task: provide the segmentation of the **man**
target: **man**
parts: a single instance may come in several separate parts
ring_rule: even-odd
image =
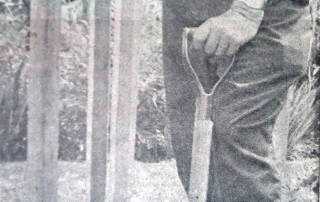
[[[188,191],[189,181],[194,113],[195,107],[195,85],[183,68],[181,46],[183,27],[197,27],[193,32],[193,38],[192,47],[197,50],[203,50],[209,57],[222,56],[235,56],[234,64],[217,90],[212,102],[214,127],[213,131],[213,150],[211,155],[210,178],[208,192],[208,201],[281,201],[281,185],[279,169],[275,166],[277,150],[274,146],[273,128],[277,117],[283,107],[288,89],[305,71],[307,55],[304,46],[309,45],[308,36],[302,37],[310,27],[309,19],[304,21],[302,17],[308,12],[307,3],[299,0],[205,0],[201,1],[191,0],[165,0],[163,4],[163,49],[164,71],[167,102],[167,113],[169,117],[173,148],[176,158],[179,176],[186,191]],[[218,69],[216,74],[220,73],[224,69]]]

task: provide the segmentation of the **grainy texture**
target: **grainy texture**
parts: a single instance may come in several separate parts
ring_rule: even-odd
[[[28,35],[29,27],[28,6],[9,0],[4,1],[0,0],[0,11],[0,104],[0,160],[26,160],[26,127],[27,123],[26,112],[26,82],[27,64],[29,52]],[[85,10],[84,1],[78,0],[71,1],[65,0],[62,4],[63,19],[62,26],[60,61],[60,118],[59,159],[85,161],[86,139],[85,141],[86,127],[87,77],[88,57],[88,23],[83,10]],[[165,94],[163,86],[162,67],[162,31],[161,0],[144,0],[142,10],[145,19],[142,23],[141,32],[141,54],[139,86],[139,99],[137,125],[136,158],[145,162],[157,162],[172,156],[169,133],[164,131],[164,108]],[[307,132],[296,144],[291,144],[287,157],[285,183],[283,187],[288,201],[316,201],[319,190],[318,178],[319,160],[319,120],[314,131]],[[179,179],[171,174],[176,172],[174,163],[160,162],[160,164],[145,164],[137,163],[134,180],[135,191],[132,195],[132,201],[183,201],[184,193],[181,187]],[[83,164],[61,162],[62,176],[59,181],[59,193],[61,201],[84,201],[88,193],[83,180],[85,176]],[[21,183],[24,171],[20,163],[0,164],[1,177],[0,182],[0,201],[22,201],[27,194],[26,185]],[[319,54],[315,53],[316,70],[312,76],[319,78]],[[305,97],[303,88],[301,88],[297,97]],[[115,14],[112,7],[111,12],[111,21]],[[301,118],[294,120],[301,123]],[[311,104],[307,98],[304,102]],[[316,52],[320,45],[316,44]],[[319,42],[319,33],[316,37]],[[315,12],[318,16],[320,12]],[[319,110],[319,100],[317,106]]]

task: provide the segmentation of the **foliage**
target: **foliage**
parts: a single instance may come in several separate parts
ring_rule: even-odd
[[[0,67],[0,154],[0,160],[26,160],[27,138],[27,113],[26,94],[28,65],[28,53],[29,49],[28,38],[29,14],[29,1],[11,0],[1,0],[0,3]],[[67,160],[83,160],[85,157],[85,139],[86,127],[85,123],[86,119],[86,76],[87,58],[86,47],[88,39],[87,36],[87,22],[73,19],[65,17],[70,21],[64,20],[62,23],[60,65],[60,93],[61,97],[60,118],[60,143],[59,158]],[[77,8],[81,8],[79,1],[76,2],[72,1],[74,9],[65,2],[62,2],[62,16],[68,16]],[[73,12],[73,17],[81,17],[81,12],[77,12],[76,16]]]
[[[319,113],[320,105],[319,94],[320,90],[319,85],[319,72],[320,62],[319,58],[320,52],[320,1],[310,1],[313,20],[313,39],[311,47],[311,53],[308,66],[309,70],[308,78],[302,78],[298,84],[293,89],[294,94],[293,95],[291,112],[292,114],[289,141],[289,149],[287,155],[286,169],[284,181],[284,185],[285,201],[318,201],[319,197],[319,148],[320,140]]]
[[[0,3],[0,65],[0,121],[0,159],[7,160],[25,160],[26,144],[26,130],[27,120],[26,113],[27,109],[26,100],[26,72],[27,74],[26,61],[29,59],[25,52],[29,50],[28,41],[28,10],[22,1],[6,0],[1,0]]]
[[[26,159],[27,134],[26,75],[28,68],[28,54],[29,48],[28,41],[29,11],[29,1],[9,0],[0,0],[1,16],[0,28],[2,33],[0,37],[0,62],[1,84],[2,90],[0,94],[1,98],[1,109],[0,160],[22,160]],[[88,38],[87,22],[85,20],[87,1],[81,0],[62,0],[61,46],[60,59],[60,94],[61,98],[60,115],[59,158],[65,160],[85,160],[85,150],[87,86],[87,70],[88,56],[87,52]],[[158,161],[166,158],[170,153],[169,137],[164,135],[164,91],[162,75],[162,59],[161,53],[162,49],[161,38],[161,1],[144,1],[143,13],[145,12],[146,21],[144,21],[141,40],[145,45],[141,47],[142,58],[139,85],[139,99],[137,128],[136,157],[144,161]]]
[[[88,55],[87,51],[88,41],[87,21],[78,20],[73,22],[64,20],[61,26],[61,41],[60,64],[60,99],[61,103],[60,108],[60,125],[59,158],[65,160],[85,160],[86,128],[86,116],[87,94],[87,73]]]
[[[141,56],[140,67],[139,92],[139,100],[137,122],[136,149],[136,159],[146,162],[157,162],[172,157],[170,138],[169,134],[165,134],[165,119],[164,115],[165,99],[165,95],[163,79],[162,64],[162,22],[161,1],[157,0],[144,0],[143,3],[142,14],[144,12],[140,40],[140,52]]]

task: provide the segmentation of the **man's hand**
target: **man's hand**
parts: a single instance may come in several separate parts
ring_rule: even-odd
[[[252,8],[242,2],[238,1],[234,1],[234,2],[230,9],[222,15],[215,17],[209,19],[205,22],[199,27],[193,30],[193,38],[192,47],[197,50],[204,49],[205,53],[210,56],[214,55],[219,56],[227,55],[228,56],[234,55],[240,47],[252,39],[256,34],[261,23],[264,14],[264,10]]]

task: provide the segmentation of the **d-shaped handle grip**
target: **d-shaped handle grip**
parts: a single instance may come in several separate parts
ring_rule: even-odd
[[[233,65],[235,56],[232,56],[231,62],[225,67],[222,75],[218,78],[216,71],[220,64],[214,62],[220,57],[209,57],[201,50],[192,50],[190,54],[193,54],[189,56],[190,46],[189,42],[192,41],[191,30],[196,28],[184,28],[182,35],[182,46],[183,62],[185,70],[190,73],[197,85],[200,93],[208,96],[212,95],[218,86],[225,77]],[[190,57],[198,62],[193,65],[191,62]]]

